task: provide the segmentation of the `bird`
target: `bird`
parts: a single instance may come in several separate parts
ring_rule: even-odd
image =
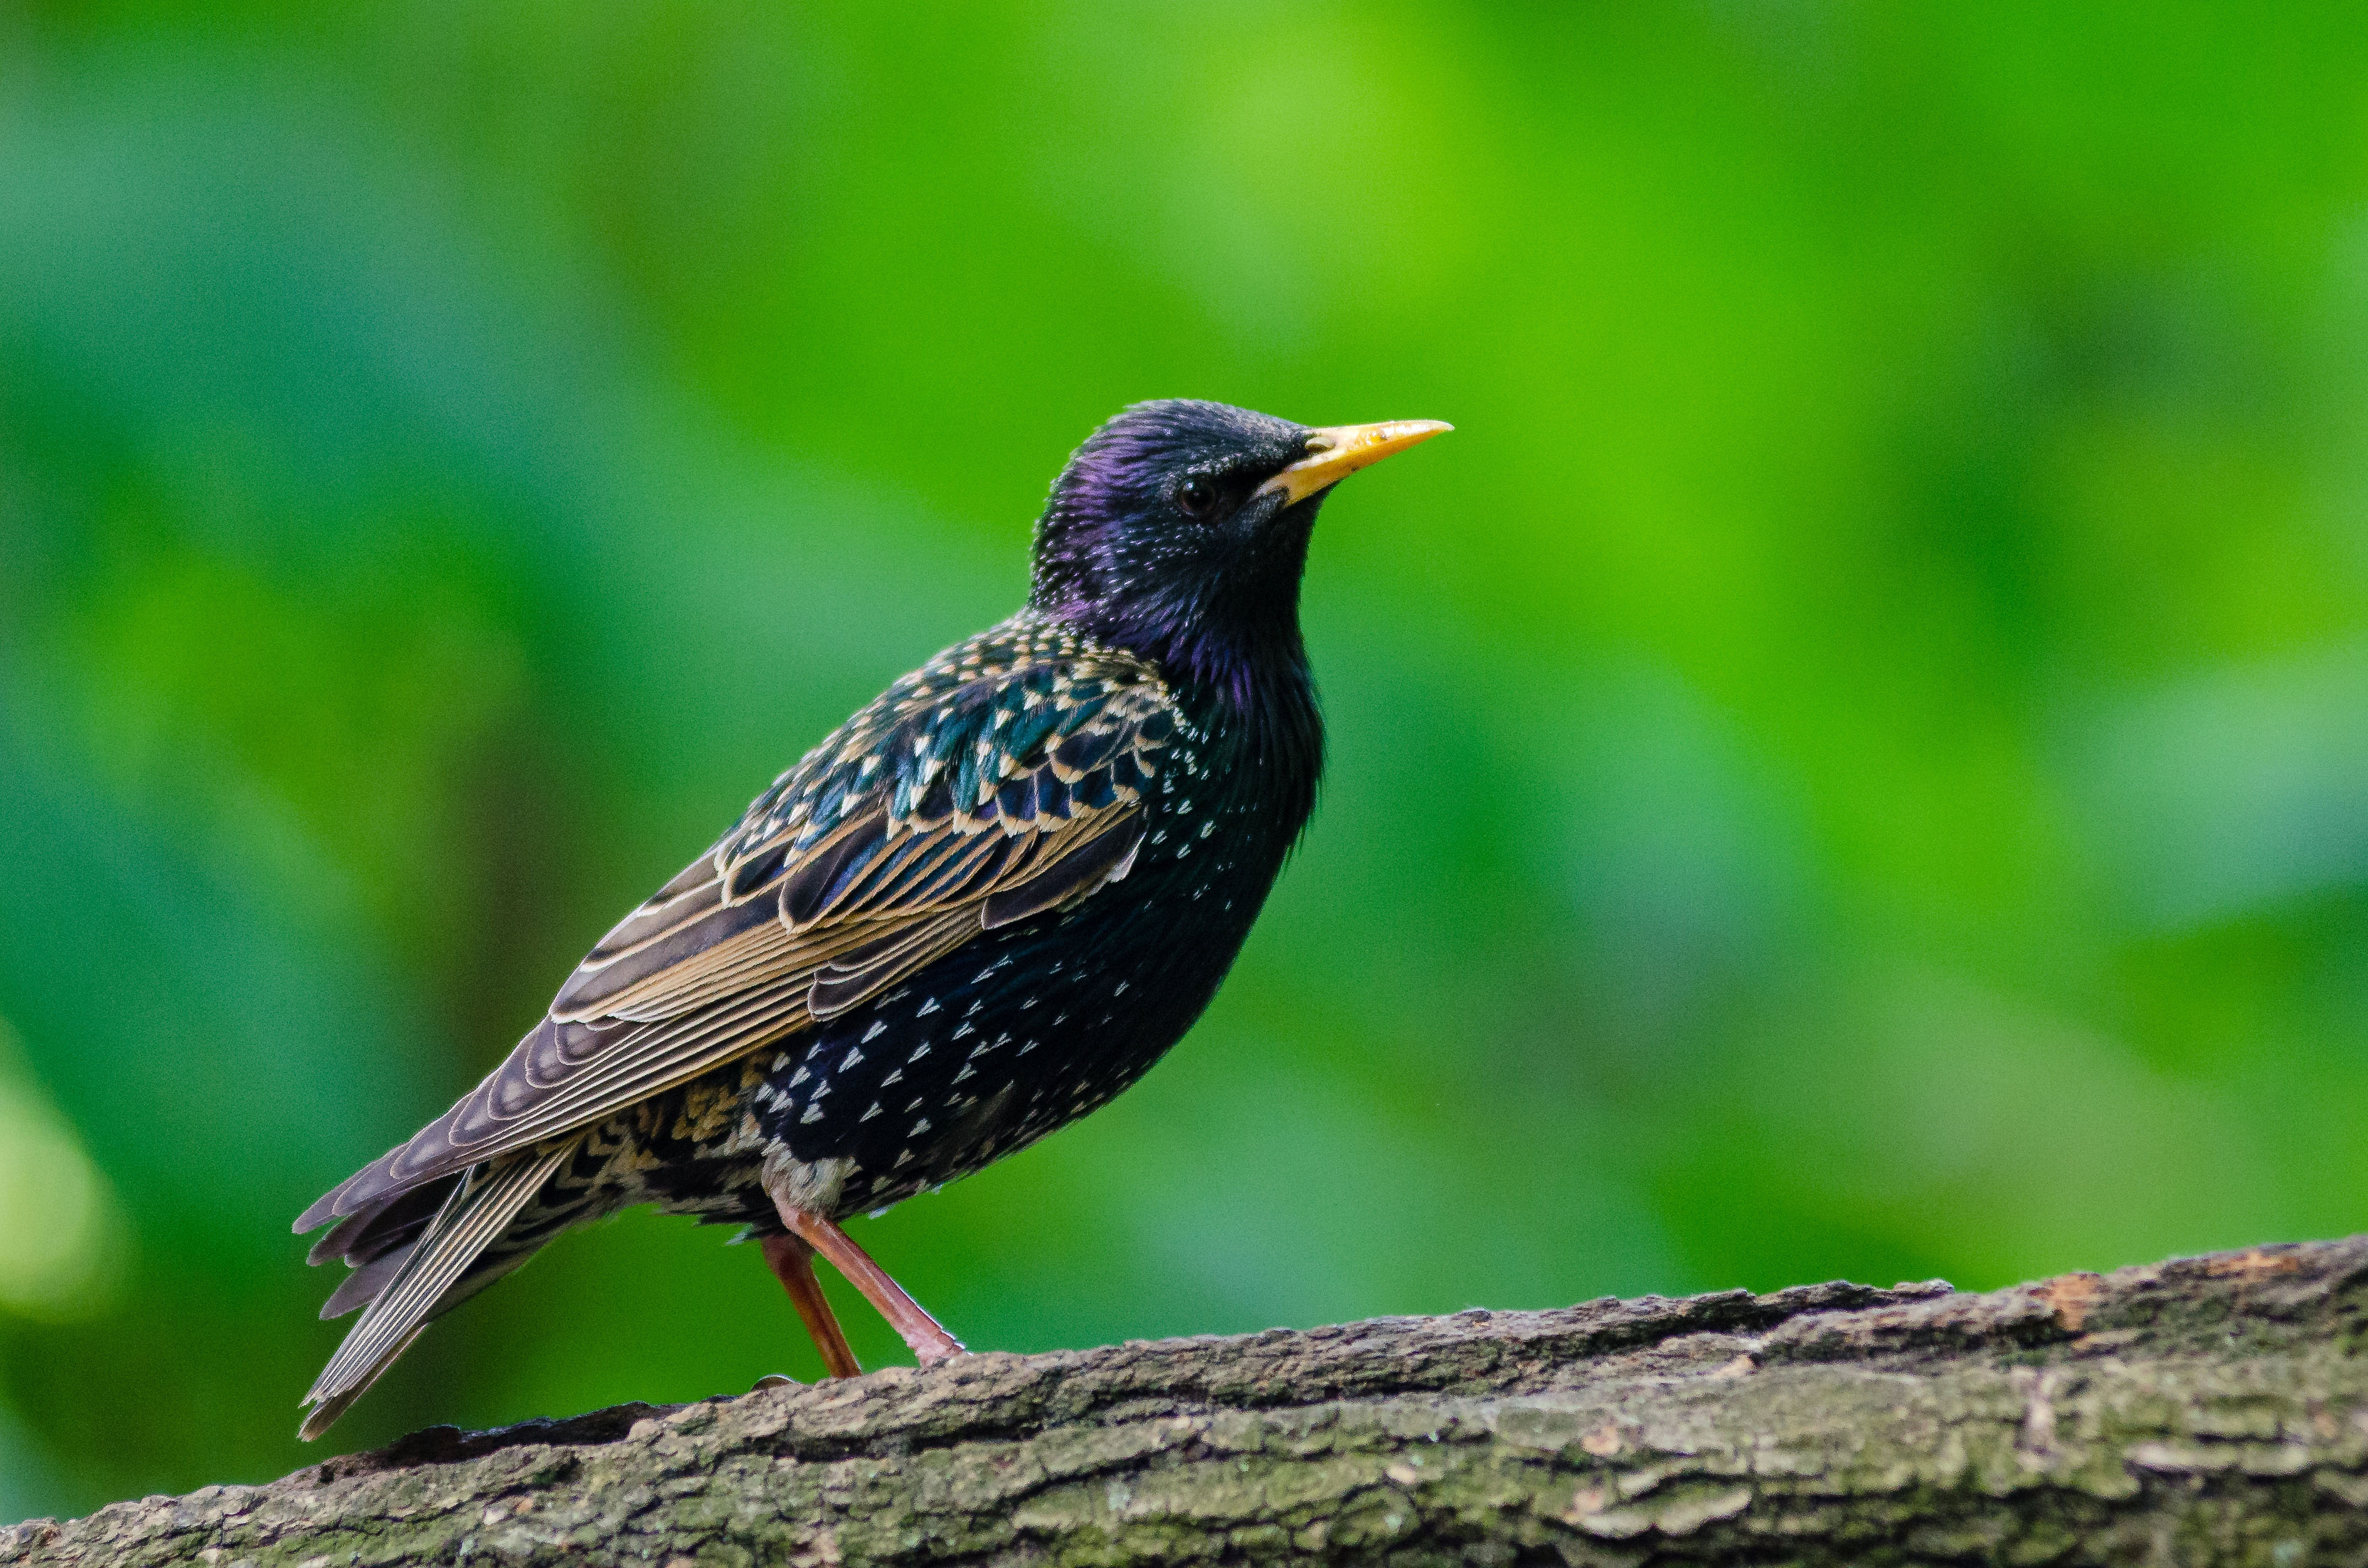
[[[1193,1024],[1215,994],[1316,804],[1325,733],[1299,620],[1301,586],[1315,516],[1340,478],[1452,427],[1433,420],[1313,427],[1214,402],[1172,398],[1129,406],[1094,430],[1060,470],[1034,530],[1030,590],[1022,609],[899,678],[762,791],[727,832],[596,944],[508,1057],[445,1114],[322,1196],[294,1223],[299,1235],[330,1225],[307,1259],[349,1266],[320,1315],[361,1312],[303,1399],[302,1439],[320,1437],[434,1320],[517,1267],[561,1232],[636,1204],[746,1229],[783,1286],[832,1378],[862,1371],[813,1272],[819,1253],[888,1321],[924,1368],[965,1349],[848,1235],[841,1223],[967,1176],[1099,1107],[1141,1077]]]

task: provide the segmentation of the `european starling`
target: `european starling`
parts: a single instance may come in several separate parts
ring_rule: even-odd
[[[839,1221],[970,1174],[1098,1107],[1138,1079],[1203,1012],[1315,806],[1324,736],[1297,613],[1310,530],[1330,484],[1450,426],[1430,421],[1314,428],[1214,403],[1176,400],[1134,405],[1097,429],[1061,471],[1038,525],[1027,608],[901,678],[760,794],[731,831],[599,941],[507,1060],[441,1118],[321,1198],[295,1223],[299,1233],[337,1221],[309,1254],[352,1267],[322,1315],[365,1310],[307,1395],[303,1438],[323,1433],[434,1319],[511,1270],[561,1231],[635,1204],[750,1227],[835,1376],[860,1372],[810,1267],[818,1251],[855,1284],[928,1366],[963,1348],[841,1231]]]

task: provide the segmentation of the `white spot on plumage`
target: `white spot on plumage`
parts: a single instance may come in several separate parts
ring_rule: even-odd
[[[882,1113],[882,1108],[880,1103],[875,1100],[858,1120],[866,1121]]]
[[[925,1000],[924,1005],[916,1012],[916,1017],[925,1017],[939,1009],[939,1004],[936,997],[931,997]]]
[[[868,1043],[883,1032],[887,1027],[884,1020],[875,1019],[861,1038],[860,1043]]]

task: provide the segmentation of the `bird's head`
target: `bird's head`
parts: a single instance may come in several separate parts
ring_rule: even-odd
[[[1036,608],[1247,700],[1274,664],[1302,661],[1297,613],[1300,584],[1315,516],[1332,484],[1350,472],[1451,427],[1429,420],[1315,428],[1221,403],[1190,399],[1136,403],[1104,424],[1074,454],[1055,482],[1037,531],[1031,603]]]

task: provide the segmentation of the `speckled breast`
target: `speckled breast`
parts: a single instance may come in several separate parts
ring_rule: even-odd
[[[1099,1106],[1139,1078],[1195,1021],[1238,951],[1299,824],[1258,821],[1257,793],[1202,729],[1182,728],[1178,754],[1146,801],[1146,835],[1131,873],[1075,908],[986,933],[885,994],[764,1053],[765,1079],[747,1095],[747,1109],[768,1145],[807,1165],[848,1162],[830,1173],[839,1214],[877,1209],[973,1171]]]

